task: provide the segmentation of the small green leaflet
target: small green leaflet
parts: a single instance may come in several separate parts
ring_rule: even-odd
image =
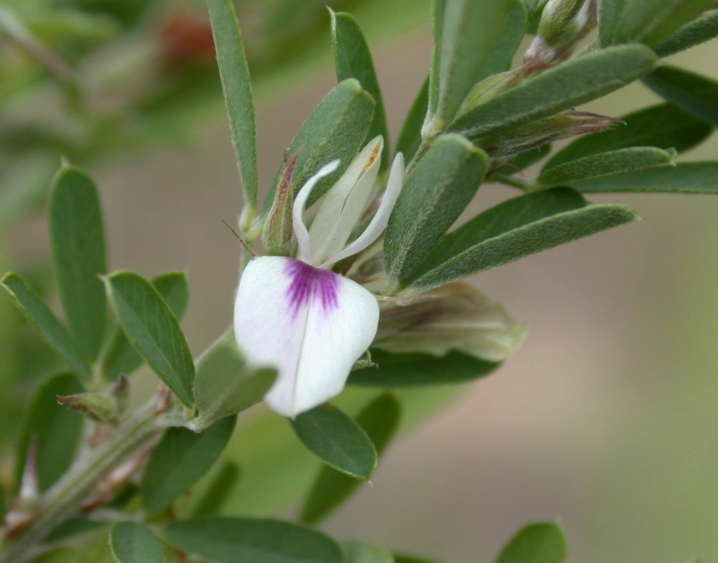
[[[616,28],[614,42],[621,43],[638,41],[649,45],[653,45],[665,39],[682,26],[697,17],[705,10],[709,9],[714,4],[714,0],[631,0],[626,5]]]
[[[167,430],[159,444],[155,447],[145,470],[140,489],[143,506],[147,513],[154,515],[165,509],[178,497],[198,481],[211,467],[217,460],[229,441],[235,426],[236,417],[227,417],[219,421],[199,434],[185,428],[171,428]]]
[[[342,552],[338,544],[325,535],[287,522],[259,519],[220,517],[199,517],[169,524],[165,530],[166,539],[173,545],[187,552],[218,563],[345,563]]]
[[[303,444],[329,466],[356,479],[365,480],[370,478],[377,465],[377,450],[366,433],[357,423],[340,410],[330,405],[324,405],[311,410],[300,415],[290,422],[297,436]]]
[[[654,51],[661,58],[667,57],[710,40],[718,35],[718,10],[710,10],[693,21],[688,23],[679,29],[672,35],[652,47]]]
[[[229,330],[207,349],[197,361],[194,389],[194,395],[199,413],[197,418],[191,423],[195,429],[199,429],[220,418],[238,413],[260,402],[272,385],[276,377],[276,370],[268,368],[256,369],[249,367],[237,347],[233,331]]]
[[[394,554],[394,563],[437,563],[439,562],[430,561],[426,559],[421,559],[406,555]]]
[[[435,141],[407,176],[400,196],[389,221],[385,235],[384,250],[386,269],[392,285],[402,283],[409,278],[464,210],[473,198],[488,168],[488,158],[483,151],[474,147],[460,135],[446,135]]]
[[[109,542],[112,555],[116,563],[164,563],[165,559],[161,543],[153,533],[145,526],[131,522],[122,522],[117,524],[111,529]]]
[[[665,149],[673,148],[679,153],[686,151],[701,143],[712,133],[713,129],[709,124],[671,104],[660,104],[643,109],[620,118],[625,124],[608,131],[584,136],[575,140],[556,153],[544,166],[544,170],[585,157],[631,147],[647,146]]]
[[[678,164],[674,167],[664,167],[603,177],[592,180],[574,183],[572,187],[584,193],[615,192],[658,192],[704,194],[718,194],[718,162],[691,162]]]
[[[345,558],[345,563],[394,563],[394,557],[392,553],[386,549],[365,542],[353,541],[344,541],[341,545]]]
[[[668,165],[674,165],[674,160],[678,153],[673,149],[664,150],[651,147],[631,147],[585,157],[553,167],[544,167],[537,181],[546,186],[570,185],[574,182],[607,176],[614,174],[630,172]]]
[[[405,354],[397,354],[378,349],[371,349],[372,361],[376,363],[375,367],[366,368],[353,372],[348,381],[348,385],[387,388],[418,387],[456,383],[464,383],[490,375],[500,367],[500,363],[482,360],[458,351],[452,351],[441,357],[423,353]]]
[[[371,95],[375,103],[375,112],[366,139],[372,139],[379,135],[383,136],[384,142],[380,171],[386,170],[389,164],[389,135],[384,106],[378,80],[369,48],[359,25],[353,16],[347,13],[336,13],[330,10],[332,23],[331,29],[337,75],[339,81],[351,78],[357,79],[365,90]]]
[[[360,483],[356,480],[327,466],[322,466],[302,508],[300,517],[302,521],[311,524],[315,524],[324,518],[349,498],[357,489]],[[358,414],[356,421],[365,432],[375,447],[378,455],[382,454],[398,428],[401,416],[401,406],[393,395],[385,393],[373,400]]]
[[[164,301],[155,287],[137,274],[125,271],[119,271],[104,278],[108,295],[125,334],[140,355],[185,406],[193,405],[192,387],[194,376],[194,364],[185,339],[175,316]]]
[[[441,130],[452,120],[470,89],[485,78],[504,71],[510,66],[512,58],[524,36],[528,16],[524,4],[519,0],[484,0],[480,3],[473,0],[457,0],[444,3],[441,37],[439,46],[438,73],[438,98],[436,104],[434,130]]]
[[[327,94],[304,123],[292,142],[288,152],[290,156],[299,155],[292,174],[291,183],[294,194],[324,165],[335,159],[340,159],[340,165],[336,172],[319,181],[315,187],[308,202],[308,207],[319,200],[348,167],[354,157],[362,147],[373,118],[375,104],[370,94],[364,90],[356,79],[348,79],[341,82]],[[272,206],[279,176],[284,165],[279,168],[273,187],[264,202],[264,214],[268,213]]]
[[[197,516],[217,514],[220,512],[223,505],[241,477],[241,471],[236,463],[229,461],[225,461],[213,477],[210,483],[204,491],[201,497],[192,510],[192,515]]]
[[[114,381],[120,374],[129,375],[143,364],[142,357],[138,354],[121,329],[117,327],[115,334],[103,358],[102,366],[103,374],[107,380]],[[182,318],[189,301],[189,287],[185,272],[169,272],[153,279],[151,283],[157,290],[179,322]]]
[[[397,153],[402,152],[407,163],[411,162],[415,155],[422,141],[421,134],[422,125],[427,112],[428,104],[428,94],[429,80],[428,76],[419,91],[405,119],[397,141],[395,149]]]
[[[657,94],[687,112],[710,123],[714,127],[718,127],[718,82],[698,74],[689,72],[679,68],[670,66],[663,66],[644,78],[643,82]]]
[[[13,303],[53,349],[80,375],[86,378],[90,377],[90,368],[80,348],[62,324],[44,302],[30,287],[20,275],[13,273],[8,273],[0,280],[0,284],[7,293]]]
[[[637,214],[626,207],[610,204],[583,206],[581,196],[564,189],[560,192],[549,192],[546,200],[542,200],[539,192],[512,199],[486,211],[458,229],[454,233],[439,244],[418,272],[416,278],[408,281],[413,291],[431,289],[544,250],[636,220]],[[533,201],[544,204],[535,210],[526,208]],[[569,211],[555,212],[565,206],[569,207]],[[539,212],[547,213],[542,219]],[[525,212],[518,213],[519,208]]]
[[[76,341],[80,345],[87,360],[91,363],[96,359],[103,341],[106,313],[106,296],[99,276],[106,273],[106,263],[103,221],[97,189],[88,175],[76,168],[65,166],[54,177],[51,190],[48,211],[50,239],[60,297],[70,330]]]
[[[621,88],[648,73],[654,68],[657,58],[650,48],[640,45],[625,45],[595,51],[563,63],[493,97],[483,97],[475,104],[465,102],[463,108],[449,128],[453,132],[460,133],[472,139],[496,134],[513,127],[525,124],[596,99]]]
[[[504,548],[494,563],[562,563],[566,560],[568,548],[564,534],[558,525],[551,523],[535,523],[527,526],[518,532]]]
[[[625,6],[628,0],[601,0],[598,4],[598,22],[600,45],[604,48],[613,45],[615,34]]]
[[[254,107],[250,75],[244,50],[242,38],[232,0],[207,0],[217,59],[229,122],[232,142],[235,153],[246,205],[252,210],[256,209],[258,182],[256,147],[256,131]]]
[[[0,482],[0,521],[4,520],[7,511],[7,507],[6,492],[4,486]]]

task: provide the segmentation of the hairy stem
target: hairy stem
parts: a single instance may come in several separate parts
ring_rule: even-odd
[[[38,545],[51,531],[68,518],[76,514],[82,502],[89,497],[106,474],[156,437],[167,425],[163,418],[155,415],[156,403],[154,399],[145,404],[123,423],[107,441],[78,459],[72,467],[41,499],[31,522],[25,530],[20,533],[17,539],[7,540],[0,547],[0,563],[23,563],[36,553]]]

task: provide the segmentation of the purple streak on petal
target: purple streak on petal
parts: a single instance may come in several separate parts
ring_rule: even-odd
[[[321,302],[324,312],[327,313],[337,307],[337,293],[339,286],[339,280],[338,275],[328,270],[316,268],[299,260],[292,259],[286,263],[285,273],[290,276],[292,280],[287,291],[293,316],[295,317],[300,308],[314,298]]]

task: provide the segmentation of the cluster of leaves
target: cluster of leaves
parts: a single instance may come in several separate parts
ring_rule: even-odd
[[[513,0],[437,0],[434,4],[434,48],[429,77],[415,100],[395,146],[408,159],[406,182],[385,234],[383,255],[389,296],[418,294],[526,256],[635,220],[636,213],[618,204],[589,205],[582,193],[628,191],[718,193],[718,163],[675,164],[676,155],[708,138],[716,124],[717,85],[706,78],[671,67],[656,68],[658,59],[718,35],[718,16],[710,0],[605,0],[597,4],[598,35],[590,49],[571,57],[571,38],[556,48],[540,35],[554,8],[576,0],[544,2]],[[46,548],[55,548],[109,526],[111,554],[118,563],[164,562],[163,542],[177,553],[217,562],[407,563],[420,561],[360,542],[339,543],[311,528],[343,503],[375,471],[378,458],[397,431],[403,412],[394,392],[377,395],[353,418],[335,406],[321,406],[288,422],[302,445],[324,462],[303,503],[298,524],[274,520],[220,516],[226,490],[239,478],[240,468],[229,462],[217,463],[234,430],[236,415],[259,402],[276,377],[272,370],[248,368],[229,331],[194,361],[179,323],[190,296],[184,273],[169,273],[149,281],[130,271],[108,273],[98,192],[89,177],[75,167],[63,166],[54,179],[49,205],[49,223],[56,278],[66,323],[62,322],[22,277],[10,272],[0,283],[14,303],[66,363],[69,371],[53,375],[39,387],[25,417],[16,462],[13,508],[7,513],[0,563],[43,521],[43,511],[57,509],[48,496],[106,452],[119,447],[134,416],[126,412],[126,377],[145,362],[172,394],[161,392],[155,409],[163,415],[154,440],[138,442],[122,460],[124,470],[84,484],[88,492],[58,525],[37,535]],[[339,82],[313,111],[289,147],[296,157],[289,187],[296,192],[321,164],[339,158],[341,168],[316,186],[310,205],[325,193],[368,139],[380,133],[388,141],[386,118],[371,55],[357,22],[350,14],[332,13],[332,39]],[[246,204],[240,228],[248,239],[257,238],[270,212],[283,164],[263,207],[259,209],[253,97],[242,39],[231,0],[207,0],[230,124]],[[498,365],[454,350],[444,357],[371,350],[378,367],[358,369],[349,379],[352,384],[393,389],[472,380],[492,372]],[[591,130],[576,129],[574,106],[606,95],[639,78],[668,102],[622,118],[626,125],[576,140],[552,156],[533,183],[515,178],[507,164],[521,170],[547,157],[551,141]],[[498,556],[499,563],[559,563],[566,558],[566,544],[558,526],[542,522],[523,529]],[[483,183],[500,182],[528,192],[484,211],[446,236]],[[524,36],[534,28],[543,46],[515,70],[509,67]],[[189,489],[201,492],[187,507],[180,499]],[[56,398],[89,418],[55,405]],[[105,315],[109,300],[116,322]],[[137,485],[133,481],[138,469],[145,468]],[[211,477],[199,491],[196,483]]]
[[[6,253],[7,239],[18,222],[44,207],[50,183],[61,156],[86,169],[151,151],[161,144],[189,143],[197,140],[197,131],[221,112],[222,94],[217,75],[210,27],[203,0],[189,0],[179,3],[172,0],[61,0],[4,0],[0,9],[0,39],[4,45],[0,64],[0,236],[0,272],[19,268],[41,296],[52,292],[51,265],[42,257]],[[315,1],[275,0],[258,4],[252,0],[237,0],[235,4],[249,31],[247,54],[253,69],[254,90],[265,99],[283,90],[275,87],[276,81],[303,80],[328,56],[324,34],[316,32],[327,27],[325,2]],[[0,380],[6,392],[0,398],[0,424],[10,424],[21,412],[22,403],[38,380],[61,365],[6,302],[0,304],[0,352],[5,361]],[[397,0],[338,0],[336,8],[353,8],[369,14],[382,35],[393,31]],[[16,433],[11,431],[0,434],[0,449],[4,452]],[[423,16],[424,6],[404,2],[403,10]],[[421,22],[416,16],[407,21]]]

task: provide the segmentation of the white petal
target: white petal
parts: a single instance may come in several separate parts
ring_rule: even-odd
[[[378,174],[381,161],[381,152],[383,148],[383,136],[377,136],[357,155],[342,176],[326,195],[309,230],[312,255],[310,263],[318,265],[343,249],[362,213],[366,207]]]
[[[362,251],[376,241],[385,229],[402,188],[404,177],[404,159],[402,153],[396,153],[386,190],[383,195],[382,201],[373,219],[361,235],[342,251],[319,266],[322,268],[328,268],[338,261]]]
[[[322,167],[315,175],[310,178],[300,190],[293,207],[293,228],[298,244],[298,255],[300,258],[308,261],[311,255],[309,235],[303,220],[303,213],[306,202],[314,187],[320,179],[334,172],[339,165],[339,160],[337,159]]]
[[[241,279],[235,303],[234,328],[238,346],[253,366],[274,366],[278,371],[277,380],[264,399],[273,410],[287,417],[294,417],[331,399],[342,391],[353,364],[371,344],[378,328],[379,308],[376,299],[370,292],[349,279],[290,258],[278,257],[254,258],[247,267]]]

